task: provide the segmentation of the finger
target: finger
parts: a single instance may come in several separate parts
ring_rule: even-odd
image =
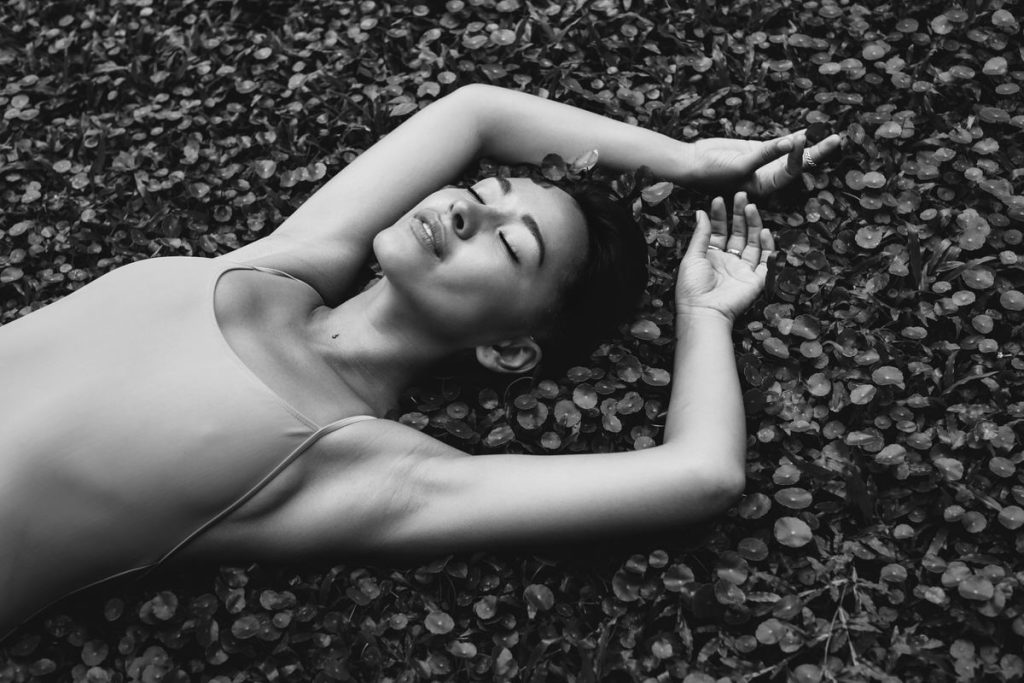
[[[757,170],[754,181],[748,187],[754,190],[758,196],[765,195],[778,190],[784,187],[801,175],[803,168],[802,157],[806,144],[806,130],[800,130],[787,137],[792,145],[786,157],[777,159],[771,163]]]
[[[755,273],[761,278],[768,295],[773,295],[775,277],[777,273],[777,257],[776,244],[771,231],[767,229],[763,229],[761,233],[761,245],[762,249],[760,261],[758,265],[755,269]]]
[[[803,162],[802,157],[806,142],[806,137],[801,133],[795,136],[794,145],[787,158],[785,170],[791,176],[799,176],[802,171]]]
[[[748,173],[752,172],[761,167],[787,154],[793,147],[793,135],[786,135],[762,143],[759,147],[752,151],[748,158],[745,160]]]
[[[684,256],[684,260],[689,260],[702,258],[706,258],[712,230],[710,221],[707,213],[702,210],[696,211],[696,221],[695,228],[686,252]]]
[[[761,228],[759,235],[760,246],[761,250],[756,264],[754,270],[761,280],[763,285],[767,285],[768,278],[771,270],[775,255],[775,242],[770,230],[766,228]]]
[[[761,233],[763,229],[762,221],[756,206],[753,204],[747,204],[744,211],[747,226],[746,245],[743,250],[741,258],[755,268],[761,259],[762,252],[761,243]]]
[[[763,227],[763,222],[758,209],[754,203],[748,203],[744,209],[747,228],[746,241],[747,245],[760,250],[760,234]]]
[[[816,144],[806,149],[806,152],[814,166],[818,166],[835,153],[841,147],[841,140],[839,135],[833,134]]]
[[[770,264],[770,257],[767,252],[764,252],[764,257],[754,269],[754,273],[758,276],[763,284],[767,282],[767,278]]]
[[[712,233],[710,244],[718,249],[725,250],[729,232],[727,220],[727,211],[725,201],[722,197],[716,197],[712,200],[710,218]]]
[[[733,204],[732,229],[727,244],[727,250],[737,250],[742,251],[747,242],[747,229],[745,209],[748,203],[746,192],[739,192],[734,195]]]

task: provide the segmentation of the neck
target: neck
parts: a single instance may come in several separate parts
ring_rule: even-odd
[[[316,310],[310,322],[310,334],[314,344],[325,360],[358,398],[365,402],[375,414],[383,414],[397,403],[400,394],[418,375],[457,349],[426,331],[424,326],[416,325],[416,315],[396,304],[398,300],[386,279],[333,309],[325,307]]]

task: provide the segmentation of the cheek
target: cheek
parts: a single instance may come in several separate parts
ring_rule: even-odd
[[[468,320],[474,317],[487,322],[492,322],[514,314],[521,293],[514,280],[501,269],[491,264],[476,262],[456,272],[452,270],[445,274],[453,277],[439,277],[438,289],[443,292],[443,305],[447,305],[453,314]]]
[[[474,292],[463,291],[458,294],[466,298],[465,307],[475,309],[481,320],[485,320],[497,332],[508,334],[520,334],[529,333],[544,316],[545,312],[550,308],[554,291],[549,287],[534,280],[513,274],[509,275],[500,270],[492,269],[481,274],[480,287]]]
[[[548,283],[542,283],[518,273],[502,260],[502,255],[468,250],[440,263],[432,260],[425,254],[411,235],[405,236],[395,226],[378,233],[373,242],[373,249],[382,270],[392,284],[422,316],[426,324],[459,340],[474,341],[502,338],[527,332],[550,305],[554,290]]]
[[[462,270],[458,278],[442,279],[428,297],[438,314],[438,318],[453,330],[459,330],[462,337],[501,338],[526,332],[530,327],[535,307],[532,297],[533,293],[528,285],[493,264],[486,268],[479,264],[472,271]]]

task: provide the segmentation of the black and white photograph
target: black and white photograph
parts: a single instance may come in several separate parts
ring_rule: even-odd
[[[943,683],[1024,681],[1024,478],[1024,7],[1010,0],[733,0],[54,0],[0,0],[0,683],[232,683],[472,681],[542,683]]]

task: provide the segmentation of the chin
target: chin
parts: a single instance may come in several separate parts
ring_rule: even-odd
[[[385,274],[395,273],[400,274],[410,270],[421,271],[426,260],[419,244],[409,239],[404,239],[400,232],[392,228],[390,228],[377,234],[374,238],[372,244],[372,250],[375,257]]]

